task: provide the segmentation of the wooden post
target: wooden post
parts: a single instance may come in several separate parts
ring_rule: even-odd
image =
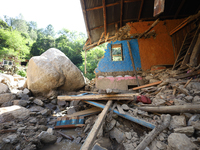
[[[120,13],[121,11],[120,16],[120,27],[122,27],[123,17],[123,0],[121,0],[121,4]]]
[[[87,74],[86,67],[86,62],[87,64],[86,57],[87,53],[85,49],[85,76]]]
[[[106,15],[106,9],[105,0],[102,0],[103,7],[103,11],[104,23],[104,32],[106,38],[107,32],[107,28]]]
[[[142,10],[144,2],[144,0],[142,0],[141,3],[139,13],[138,18],[138,22],[140,19]]]
[[[134,59],[133,58],[131,49],[129,41],[127,41],[128,48],[129,50],[129,54],[132,62],[133,70],[135,74],[138,87],[140,86],[139,81],[137,75],[137,74],[134,63]]]
[[[98,117],[98,118],[93,126],[93,127],[86,139],[80,150],[89,150],[93,144],[93,143],[96,138],[98,132],[102,124],[105,119],[106,115],[109,110],[110,106],[111,106],[112,102],[113,101],[109,100],[106,105],[102,112],[101,113]]]

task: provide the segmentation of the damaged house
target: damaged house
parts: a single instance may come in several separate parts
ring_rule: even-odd
[[[102,0],[90,1],[86,0],[82,0],[81,3],[87,31],[88,39],[84,46],[84,50],[87,51],[96,46],[103,43],[108,42],[107,48],[105,51],[104,58],[101,59],[95,71],[96,77],[96,87],[99,89],[104,89],[109,88],[114,89],[127,90],[136,86],[145,84],[140,73],[141,70],[155,69],[173,67],[173,69],[188,69],[188,62],[195,67],[197,66],[199,59],[199,53],[197,52],[191,53],[194,47],[198,37],[199,31],[199,19],[200,13],[198,13],[199,9],[200,1],[178,0],[174,1],[170,0]],[[195,58],[195,62],[191,62]]]

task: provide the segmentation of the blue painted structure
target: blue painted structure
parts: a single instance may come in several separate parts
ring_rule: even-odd
[[[127,42],[127,40],[123,40],[125,41],[120,41],[112,42],[107,45],[107,49],[105,51],[104,58],[103,58],[99,61],[98,66],[95,70],[95,73],[102,72],[114,72],[129,71],[133,71],[133,69],[131,59],[129,53]],[[138,42],[137,39],[131,39],[133,40],[129,40],[130,45],[133,57],[134,58],[134,62],[136,70],[140,70],[141,68],[141,62],[140,58]],[[112,44],[120,44],[122,45],[123,57],[123,61],[112,61],[111,54],[111,48]]]
[[[152,124],[141,119],[131,116],[127,114],[122,114],[118,112],[120,111],[114,110],[113,111],[113,112],[122,117],[129,120],[139,124],[148,128],[153,129],[155,128],[155,125]],[[99,107],[103,109],[104,109],[105,105],[102,104],[97,102],[91,101],[86,100],[85,102],[86,102],[97,107]],[[112,108],[108,109],[111,110],[111,109]]]

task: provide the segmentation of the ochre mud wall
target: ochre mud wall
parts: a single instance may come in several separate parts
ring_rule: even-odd
[[[149,69],[154,65],[167,64],[171,64],[173,65],[175,61],[174,53],[173,49],[173,45],[171,35],[170,37],[169,32],[183,21],[185,19],[178,19],[174,20],[169,20],[161,21],[151,30],[155,30],[156,32],[156,38],[154,39],[153,37],[145,39],[144,38],[138,39],[139,50],[140,54],[141,64],[143,70]],[[153,22],[154,21],[144,21],[146,22],[142,22],[128,23],[131,27],[130,33],[132,34],[137,33],[142,33],[150,27]]]

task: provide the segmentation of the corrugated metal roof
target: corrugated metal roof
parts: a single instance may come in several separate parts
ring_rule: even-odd
[[[128,22],[135,22],[141,20],[147,21],[148,20],[155,20],[158,18],[153,17],[154,5],[154,0],[84,0],[80,0],[82,4],[83,12],[87,30],[88,31],[88,35],[90,42],[87,44],[96,46],[95,45],[99,40],[101,36],[105,29],[104,22],[105,20],[106,24],[106,28],[107,32],[106,35],[109,31],[109,37],[111,37],[115,35],[116,29],[116,24],[118,30],[120,27],[120,22],[122,22],[122,26],[123,26]],[[184,0],[165,0],[165,7],[164,12],[158,17],[162,20],[168,19],[183,18],[187,17],[196,13],[197,13],[200,8],[200,0],[196,1]],[[105,1],[106,14],[104,19],[103,2],[104,1]],[[122,7],[122,11],[121,13],[121,9]]]

